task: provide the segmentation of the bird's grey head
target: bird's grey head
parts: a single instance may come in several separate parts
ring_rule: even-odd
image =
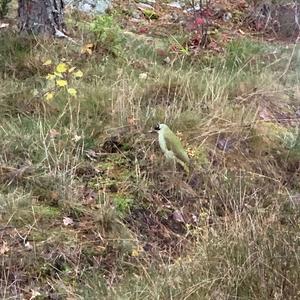
[[[159,131],[165,128],[166,126],[167,128],[167,125],[159,123],[158,123],[154,126],[154,130],[158,132]]]

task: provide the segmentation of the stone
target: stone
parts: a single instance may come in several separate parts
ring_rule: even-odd
[[[141,19],[142,16],[140,12],[135,10],[131,12],[131,17],[134,19]]]
[[[137,3],[137,7],[141,10],[143,11],[144,10],[153,10],[153,7],[151,5],[143,3]]]
[[[156,0],[141,0],[138,2],[149,4],[151,5],[156,4]]]
[[[90,14],[102,14],[106,12],[106,10],[110,8],[112,3],[112,0],[82,0],[74,2],[73,0],[64,0],[66,7],[70,6],[70,7],[78,10],[85,13]]]
[[[182,4],[179,2],[172,2],[166,5],[168,5],[168,6],[173,8],[182,9]]]

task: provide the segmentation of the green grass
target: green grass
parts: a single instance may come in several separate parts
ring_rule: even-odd
[[[297,299],[299,295],[299,204],[292,204],[291,197],[299,194],[299,142],[295,112],[300,103],[297,63],[284,71],[290,60],[291,50],[243,39],[230,42],[222,54],[197,61],[185,54],[171,56],[173,63],[165,64],[156,50],[163,47],[166,52],[171,41],[156,38],[151,41],[135,34],[124,34],[126,41],[121,54],[113,53],[118,39],[113,40],[113,49],[95,49],[90,56],[80,54],[80,47],[65,41],[54,41],[51,45],[42,40],[23,39],[2,31],[0,38],[0,157],[0,209],[1,231],[0,296],[6,298],[38,290],[45,299],[50,295],[63,298],[70,297],[81,299],[259,299]],[[181,173],[170,173],[153,135],[148,132],[156,121],[165,122],[179,133],[194,162],[194,172],[189,179]],[[77,98],[72,98],[63,90],[56,91],[52,101],[48,102],[42,97],[48,83],[45,77],[54,69],[42,64],[49,58],[57,65],[64,58],[83,72],[83,78],[69,81],[78,92]],[[84,25],[84,44],[96,41]],[[186,224],[175,221],[174,214],[181,211]],[[231,145],[223,150],[218,144],[227,138]],[[64,225],[65,217],[71,218],[74,224]],[[259,120],[262,114],[273,120]],[[282,116],[290,122],[275,121]],[[20,281],[15,280],[15,274],[20,274]],[[148,78],[139,77],[145,72]]]

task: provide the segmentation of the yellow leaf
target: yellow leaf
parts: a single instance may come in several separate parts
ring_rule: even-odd
[[[68,82],[65,80],[57,80],[56,83],[59,87],[63,87],[67,86]]]
[[[82,54],[87,53],[90,55],[92,54],[92,48],[95,46],[91,43],[89,44],[87,44],[82,47],[81,52]]]
[[[77,94],[77,90],[73,88],[68,88],[67,90],[70,95],[75,97]]]
[[[51,65],[52,64],[52,60],[49,59],[47,60],[42,64],[45,66]]]
[[[132,257],[138,257],[140,253],[139,252],[137,249],[134,249],[131,254]]]
[[[48,92],[45,94],[45,98],[47,101],[51,101],[52,100],[54,96],[53,93]]]
[[[46,77],[47,80],[54,80],[56,78],[55,74],[48,74]]]
[[[57,65],[56,68],[56,72],[61,73],[65,73],[68,69],[68,65],[65,63],[61,63]]]
[[[77,67],[72,67],[67,71],[70,73],[72,73],[76,68]]]
[[[76,71],[78,72],[73,73],[73,75],[75,78],[79,78],[83,76],[83,72],[80,70]]]

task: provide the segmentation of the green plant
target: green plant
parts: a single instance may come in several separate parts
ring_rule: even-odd
[[[65,88],[70,96],[75,97],[77,96],[77,90],[72,87],[68,87],[68,86],[70,79],[70,74],[71,74],[73,78],[78,79],[76,78],[80,78],[84,75],[83,74],[81,70],[76,70],[76,67],[72,67],[69,63],[61,62],[54,68],[54,72],[53,73],[49,73],[46,78],[47,80],[47,90],[45,94],[44,95],[46,100],[48,101],[52,100],[54,96],[54,92],[58,90],[60,88]],[[52,65],[52,61],[50,59],[46,61],[43,65],[46,66]]]
[[[117,211],[120,216],[123,216],[130,211],[130,210],[133,205],[133,199],[119,196],[119,197],[114,198],[114,203]]]
[[[98,16],[91,24],[91,31],[95,34],[96,43],[101,47],[115,55],[119,55],[122,49],[122,45],[125,41],[124,36],[120,27],[117,23],[113,16],[103,15],[105,16]]]
[[[2,18],[6,16],[8,12],[8,4],[12,1],[10,0],[0,0],[0,18]]]
[[[245,68],[251,61],[255,62],[255,58],[256,58],[261,54],[265,52],[266,48],[263,44],[253,42],[253,41],[246,39],[236,39],[229,43],[226,48],[227,55],[226,56],[226,65],[229,70],[241,68]]]

